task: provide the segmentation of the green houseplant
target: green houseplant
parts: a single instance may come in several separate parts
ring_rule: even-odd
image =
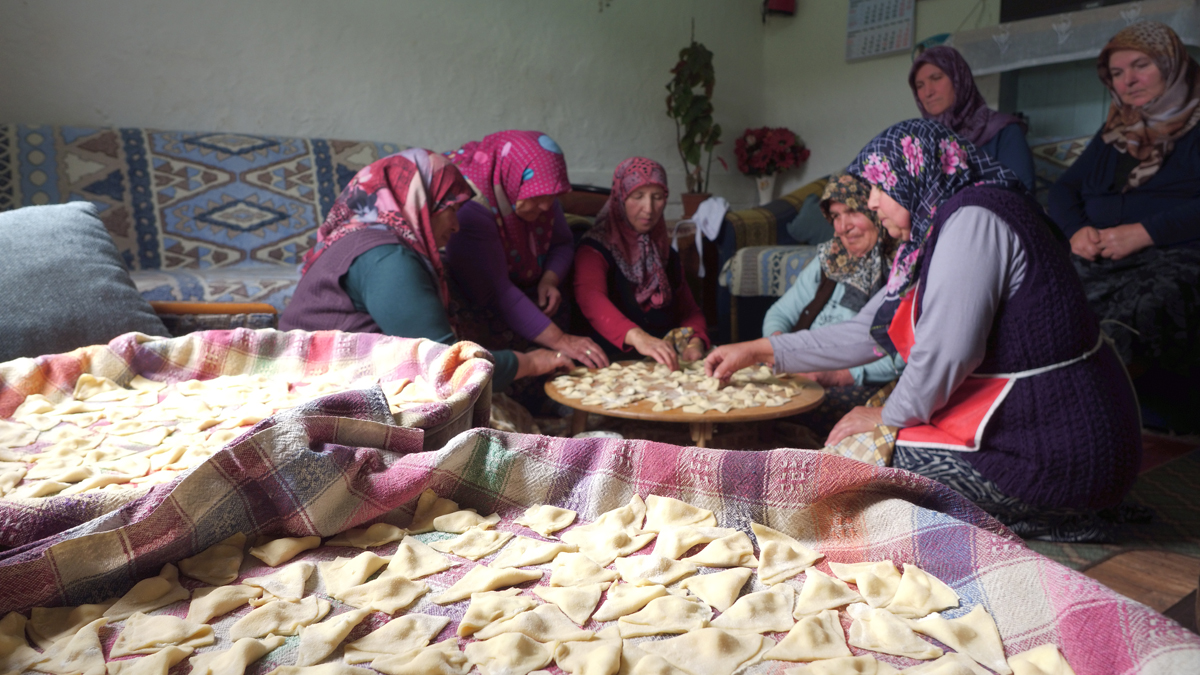
[[[709,176],[714,147],[720,142],[721,128],[719,124],[714,123],[711,98],[715,81],[712,52],[693,39],[690,45],[680,51],[679,60],[671,71],[673,77],[666,87],[668,91],[666,101],[668,113],[675,123],[677,134],[677,145],[685,170],[688,193],[705,193],[709,185]]]

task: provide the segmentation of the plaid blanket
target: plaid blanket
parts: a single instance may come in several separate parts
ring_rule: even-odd
[[[124,386],[137,375],[164,382],[211,379],[223,375],[259,374],[299,381],[316,378],[344,380],[348,388],[420,377],[429,383],[441,401],[408,404],[397,414],[380,416],[371,408],[366,420],[431,431],[457,420],[470,421],[469,426],[487,426],[490,415],[491,356],[473,343],[461,342],[449,347],[428,340],[406,339],[373,334],[235,329],[202,332],[168,340],[132,333],[117,337],[108,344],[86,347],[67,353],[0,363],[0,419],[9,417],[28,394],[42,394],[56,402],[71,396],[79,376],[85,373],[109,378]],[[150,487],[113,492],[105,490],[60,497],[0,500],[0,548],[20,547],[47,538],[111,512],[150,492]],[[341,409],[345,399],[335,397],[271,417],[248,430],[238,441],[258,437],[287,420],[327,416],[362,417],[360,403]],[[43,443],[14,450],[16,455],[37,452]]]
[[[406,525],[417,496],[428,487],[482,513],[500,513],[504,530],[529,504],[544,503],[575,509],[585,521],[627,502],[632,493],[671,496],[714,511],[721,525],[746,530],[753,520],[787,532],[837,562],[889,559],[918,565],[949,583],[963,599],[964,611],[979,603],[993,615],[1011,655],[1051,641],[1057,644],[1078,674],[1200,672],[1200,639],[1169,619],[1027,549],[1015,535],[951,490],[914,474],[816,452],[781,450],[754,453],[680,447],[644,441],[551,438],[475,429],[460,435],[439,451],[418,453],[415,432],[383,427],[386,407],[377,392],[362,391],[323,401],[259,435],[231,444],[177,485],[151,494],[107,517],[0,558],[0,613],[35,605],[96,601],[119,594],[139,578],[156,574],[162,565],[196,553],[240,530],[252,536],[325,534],[374,521]],[[463,576],[473,565],[464,564],[425,579],[433,591],[408,610],[460,619],[467,602],[439,608],[428,600]],[[764,661],[751,672],[777,673],[794,664]],[[267,661],[292,659],[293,638],[288,646],[267,656]],[[347,550],[324,548],[311,552],[317,560]],[[215,625],[219,637],[236,617],[225,617]],[[354,411],[354,420],[329,416],[335,409]],[[881,656],[896,665],[912,665],[912,660]]]

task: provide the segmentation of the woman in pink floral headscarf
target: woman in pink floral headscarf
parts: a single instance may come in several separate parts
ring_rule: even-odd
[[[447,248],[448,265],[460,295],[462,336],[490,348],[520,348],[534,342],[592,368],[608,365],[602,349],[590,339],[566,334],[551,317],[566,325],[565,310],[558,286],[571,267],[574,241],[557,197],[570,191],[564,155],[553,139],[536,131],[504,131],[489,135],[448,154],[477,195],[458,212],[460,230]]]

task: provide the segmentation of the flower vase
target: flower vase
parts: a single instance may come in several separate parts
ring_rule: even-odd
[[[756,187],[758,191],[759,205],[765,205],[774,199],[774,191],[776,180],[776,174],[760,176],[755,178]]]

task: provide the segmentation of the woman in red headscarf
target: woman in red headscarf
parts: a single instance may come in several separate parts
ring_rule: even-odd
[[[595,339],[611,358],[633,349],[675,369],[679,360],[692,361],[701,358],[708,342],[703,312],[694,300],[684,279],[678,254],[670,248],[663,213],[668,193],[666,173],[661,164],[645,158],[633,157],[620,163],[614,174],[611,196],[596,218],[596,223],[581,242],[575,258],[575,298],[590,325]]]

